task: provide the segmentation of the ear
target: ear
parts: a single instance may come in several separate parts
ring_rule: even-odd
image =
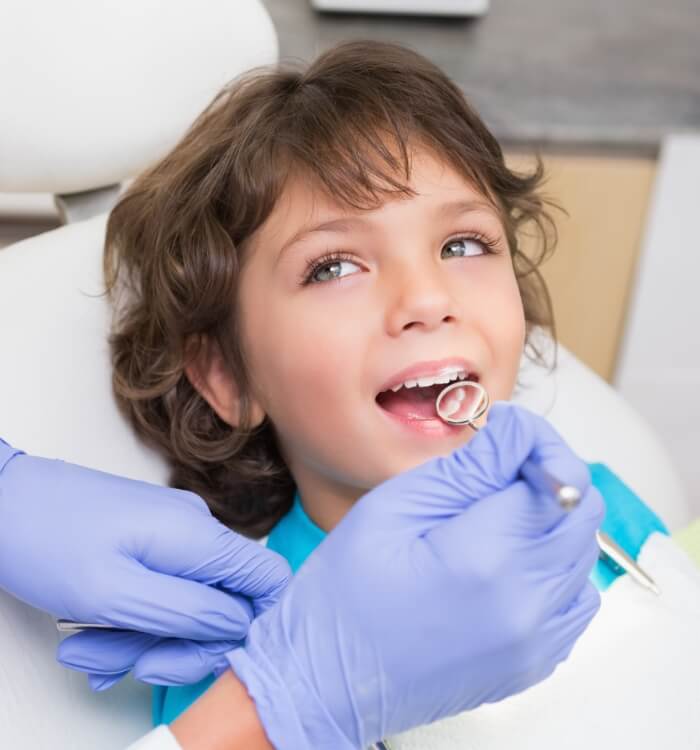
[[[238,426],[240,422],[240,391],[232,375],[226,366],[218,344],[205,336],[196,336],[187,341],[187,350],[192,353],[185,368],[185,373],[191,384],[206,401],[221,419],[232,427]],[[265,419],[265,412],[254,398],[251,405],[252,427],[256,427]]]

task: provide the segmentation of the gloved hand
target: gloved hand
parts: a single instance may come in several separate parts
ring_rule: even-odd
[[[544,419],[510,403],[494,403],[484,428],[450,456],[436,458],[386,481],[363,497],[306,561],[275,606],[253,620],[244,647],[228,653],[228,661],[253,698],[268,737],[275,747],[361,749],[377,739],[515,694],[546,678],[567,655],[600,606],[600,596],[587,578],[599,555],[595,532],[602,522],[605,508],[599,492],[591,486],[588,468]],[[567,515],[551,496],[536,493],[519,475],[520,466],[529,455],[562,481],[578,487],[583,495],[580,506]]]
[[[140,632],[86,631],[65,639],[59,647],[59,662],[91,673],[90,681],[95,690],[110,686],[134,667],[135,675],[171,684],[194,683],[226,662],[223,655],[245,637],[252,618],[275,603],[291,577],[289,566],[281,556],[235,533],[213,518],[203,499],[192,493],[127,479],[58,461],[23,455],[0,440],[0,587],[31,605],[60,617],[82,622],[101,623]]]
[[[146,683],[171,686],[196,683],[213,673],[217,675],[228,669],[227,652],[241,645],[242,639],[232,640],[200,641],[177,638],[164,638],[140,632],[124,631],[86,630],[64,639],[58,648],[58,660],[63,666],[87,673],[89,683],[93,690],[102,691],[111,687],[131,671],[136,679]]]

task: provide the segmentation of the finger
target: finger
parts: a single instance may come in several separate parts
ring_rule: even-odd
[[[559,612],[554,615],[547,621],[546,627],[547,640],[552,646],[553,657],[558,661],[562,661],[568,658],[575,644],[591,623],[601,607],[601,597],[599,592],[590,581],[586,582],[575,597]]]
[[[595,487],[591,487],[583,498],[579,507],[573,512],[564,516],[560,522],[546,533],[534,540],[532,553],[528,558],[534,567],[546,568],[553,571],[564,570],[593,548],[598,549],[596,532],[600,527],[604,518],[604,503],[599,491]]]
[[[478,498],[507,487],[519,477],[523,463],[528,459],[540,464],[563,482],[574,484],[584,491],[590,483],[590,473],[585,465],[573,452],[553,426],[544,418],[521,406],[505,401],[493,403],[488,412],[488,423],[468,442],[454,452],[455,462],[459,470],[466,471],[471,482],[477,482]]]
[[[590,544],[589,549],[571,566],[569,570],[559,574],[552,575],[541,588],[542,605],[541,609],[547,619],[555,616],[557,612],[563,611],[572,606],[572,601],[576,601],[581,591],[585,589],[590,582],[590,574],[598,559],[599,551],[597,543],[594,539]]]
[[[124,560],[128,569],[121,574],[105,605],[95,607],[102,614],[95,621],[99,624],[109,624],[122,630],[135,631],[163,637],[187,638],[197,640],[240,640],[245,637],[254,615],[253,607],[247,598],[229,594],[214,587],[188,579],[152,571],[132,559]]]
[[[526,653],[530,656],[520,670],[513,670],[513,680],[508,687],[507,695],[514,695],[548,678],[562,662],[568,658],[600,608],[600,594],[589,581],[566,611],[561,612],[548,620],[544,625],[539,642],[544,645],[542,649],[528,649]],[[499,686],[498,692],[488,697],[484,702],[496,702],[502,699],[504,690]]]
[[[187,518],[187,544],[177,535],[159,534],[152,537],[139,560],[147,567],[158,572],[214,586],[229,593],[244,596],[251,600],[254,614],[258,615],[277,601],[291,580],[291,571],[287,562],[282,556],[260,544],[232,531],[211,516],[200,514]]]
[[[540,493],[534,492],[528,482],[519,479],[507,489],[486,498],[480,503],[469,509],[468,516],[461,524],[469,527],[469,532],[457,530],[453,534],[481,534],[495,541],[496,533],[500,535],[505,549],[512,538],[517,537],[526,553],[523,562],[525,566],[534,569],[546,569],[553,573],[566,570],[590,549],[596,538],[595,532],[600,526],[604,513],[604,504],[597,488],[590,487],[575,512],[562,512],[558,505]],[[459,528],[460,522],[455,519],[455,526]]]
[[[199,642],[175,639],[163,639],[140,658],[133,671],[134,678],[146,683],[170,686],[196,683],[216,671],[219,666],[228,665],[225,655],[241,645],[242,641]]]
[[[521,568],[546,572],[554,576],[568,569],[590,550],[595,540],[595,520],[587,521],[586,514],[567,516],[553,503],[533,492],[527,482],[519,479],[506,489],[492,494],[463,512],[435,525],[423,534],[423,538],[450,570],[463,572],[478,565],[484,575],[499,575],[505,566],[513,565],[513,555],[519,555]],[[465,549],[471,552],[465,556]]]
[[[130,671],[139,659],[161,639],[157,636],[130,631],[85,630],[64,639],[59,645],[57,651],[57,659],[64,667],[103,676]]]
[[[548,481],[544,482],[540,468],[562,484],[577,487],[582,497],[591,486],[591,476],[589,467],[580,457],[576,455],[562,439],[538,440],[528,458],[520,468],[520,476],[529,482],[534,491],[555,498]]]
[[[97,691],[107,689],[123,678],[132,669],[135,678],[151,684],[176,685],[195,683],[219,668],[229,666],[224,654],[240,645],[241,641],[198,642],[168,639],[132,632],[84,631],[64,640],[59,646],[59,662],[64,666],[79,671],[87,672],[91,688]]]

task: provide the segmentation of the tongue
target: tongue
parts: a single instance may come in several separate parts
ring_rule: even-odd
[[[435,402],[440,392],[445,387],[444,383],[426,387],[415,387],[408,389],[404,387],[395,392],[390,390],[381,392],[376,399],[380,406],[391,413],[404,418],[423,419],[434,419],[439,418],[435,408]]]

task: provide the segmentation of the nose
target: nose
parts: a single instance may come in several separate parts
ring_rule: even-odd
[[[392,268],[387,270],[387,286],[385,300],[389,300],[387,311],[387,330],[392,335],[397,335],[408,328],[417,328],[431,330],[454,319],[453,299],[445,262],[440,267],[427,263],[420,264],[415,261],[416,255],[407,255],[405,261],[394,263]]]

